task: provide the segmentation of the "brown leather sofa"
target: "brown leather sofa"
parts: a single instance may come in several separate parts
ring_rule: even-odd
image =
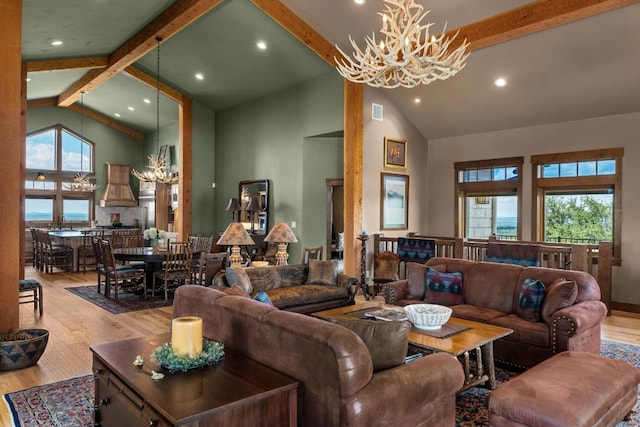
[[[191,285],[185,285],[176,290],[172,316],[199,316],[203,318],[203,335],[299,381],[298,396],[298,425],[308,427],[353,426],[451,426],[455,424],[455,392],[463,385],[464,377],[460,363],[453,356],[443,353],[429,355],[412,362],[374,373],[370,353],[363,341],[352,331],[342,326],[310,316],[284,311],[245,297],[230,295],[211,288]]]
[[[249,267],[244,269],[249,279],[251,288],[250,296],[255,296],[260,290],[264,290],[275,307],[284,310],[305,313],[310,313],[327,309],[340,307],[353,304],[359,281],[354,277],[334,272],[334,284],[308,283],[309,269],[308,264],[293,264],[293,265],[261,267],[257,268]],[[220,271],[214,278],[212,287],[219,290],[229,289],[233,284],[228,282],[226,271]]]
[[[513,334],[494,342],[494,354],[496,360],[519,367],[530,368],[555,354],[566,350],[583,351],[600,354],[600,337],[601,323],[608,313],[605,304],[600,301],[600,291],[597,281],[588,273],[577,271],[472,261],[453,258],[435,257],[423,264],[407,263],[406,279],[387,284],[383,290],[385,301],[390,304],[405,305],[425,302],[425,283],[426,265],[441,271],[462,273],[462,304],[452,305],[453,316],[506,327],[513,329]],[[547,288],[559,277],[576,283],[577,295],[570,305],[548,313],[545,319],[538,321],[527,321],[516,313],[522,284],[525,279],[541,280]]]

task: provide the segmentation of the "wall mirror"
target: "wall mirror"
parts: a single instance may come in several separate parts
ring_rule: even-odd
[[[239,201],[241,205],[240,220],[248,231],[253,234],[266,234],[269,226],[269,208],[268,204],[269,198],[269,180],[265,179],[259,180],[239,181]]]

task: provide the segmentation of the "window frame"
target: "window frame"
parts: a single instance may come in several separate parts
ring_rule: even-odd
[[[455,182],[454,189],[454,230],[455,236],[464,238],[466,219],[466,197],[489,196],[517,196],[517,227],[516,238],[521,241],[522,235],[522,178],[523,174],[524,156],[516,157],[459,162],[454,163]],[[510,167],[514,166],[518,167],[517,179],[513,180],[484,181],[472,182],[460,182],[460,173],[468,170],[479,169]]]
[[[55,170],[42,168],[38,169],[26,168],[24,185],[26,198],[53,198],[53,221],[35,221],[25,221],[25,227],[48,227],[61,225],[60,220],[64,214],[63,207],[64,199],[74,199],[87,200],[89,204],[88,221],[69,221],[65,219],[64,224],[71,226],[88,225],[95,217],[95,192],[85,192],[68,190],[64,188],[64,184],[70,183],[79,171],[62,170],[62,132],[66,132],[85,143],[91,146],[91,157],[88,166],[91,170],[83,171],[90,177],[95,177],[95,143],[62,124],[58,124],[36,130],[28,133],[24,141],[26,150],[27,139],[34,135],[46,132],[53,129],[55,137]],[[45,173],[46,179],[40,189],[37,178],[39,172]],[[53,183],[53,189],[45,189],[45,183]],[[32,188],[26,187],[29,180],[34,182]]]
[[[531,203],[532,209],[532,232],[536,241],[543,241],[545,233],[544,215],[545,211],[545,195],[549,192],[573,192],[581,194],[596,190],[612,189],[613,195],[613,210],[612,214],[613,226],[613,250],[612,263],[617,266],[621,266],[621,238],[622,222],[621,218],[622,206],[622,158],[624,154],[624,147],[547,154],[531,156],[532,174],[532,199]],[[605,174],[601,175],[543,178],[539,170],[544,164],[557,163],[567,163],[615,159],[615,174]]]

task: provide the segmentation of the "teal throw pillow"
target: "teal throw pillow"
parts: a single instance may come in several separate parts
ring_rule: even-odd
[[[541,310],[545,294],[545,285],[539,280],[529,279],[525,279],[521,287],[521,288],[516,309],[516,313],[525,320],[532,322],[539,322],[541,319]]]
[[[273,306],[272,302],[265,291],[264,290],[260,290],[253,299],[260,302]]]
[[[443,305],[447,306],[461,304],[463,303],[462,286],[463,284],[461,272],[456,272],[446,273],[427,267],[426,271],[425,292],[425,302],[427,303]]]

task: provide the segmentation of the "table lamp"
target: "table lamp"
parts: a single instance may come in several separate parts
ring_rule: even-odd
[[[251,196],[251,197],[247,206],[244,210],[248,212],[249,214],[251,227],[250,228],[252,235],[255,231],[254,224],[254,220],[255,212],[259,211],[262,209],[260,205],[260,203],[257,196]]]
[[[277,222],[275,225],[264,239],[265,242],[274,243],[278,243],[278,250],[276,254],[276,265],[287,265],[287,260],[289,256],[287,252],[287,244],[297,242],[297,239],[286,222]]]
[[[233,197],[231,197],[225,210],[226,211],[232,211],[232,221],[236,222],[235,221],[235,214],[236,212],[241,210],[242,209],[240,204],[237,198]]]
[[[224,246],[231,246],[231,254],[229,258],[230,266],[241,266],[243,259],[240,253],[240,245],[255,245],[255,243],[247,232],[242,223],[238,222],[232,222],[226,229],[220,238],[217,242],[217,245]]]

